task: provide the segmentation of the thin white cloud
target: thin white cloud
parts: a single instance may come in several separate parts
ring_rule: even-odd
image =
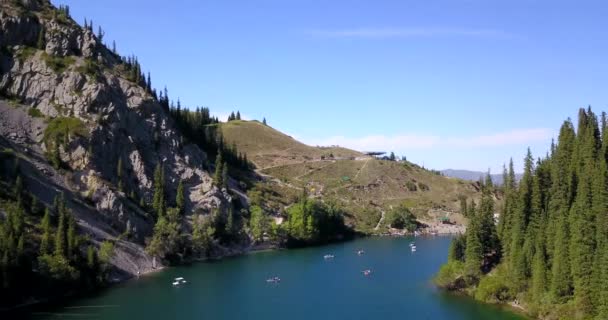
[[[497,147],[509,145],[521,145],[530,144],[534,142],[546,141],[555,135],[552,130],[544,128],[534,128],[532,129],[517,129],[509,131],[492,134],[466,137],[444,137],[433,135],[423,135],[413,134],[389,136],[383,135],[373,135],[361,137],[352,137],[336,136],[325,139],[311,140],[303,140],[307,144],[324,146],[337,145],[361,151],[375,151],[425,149],[437,147],[452,148],[468,148]]]
[[[400,135],[394,136],[374,135],[355,138],[340,136],[336,136],[325,139],[314,141],[304,141],[313,145],[326,146],[337,145],[350,148],[355,150],[366,151],[393,150],[400,150],[406,148],[414,148],[416,149],[433,147],[439,144],[441,140],[439,136],[411,135]]]
[[[463,147],[489,147],[509,145],[519,145],[533,142],[544,141],[551,138],[553,136],[553,132],[549,129],[543,128],[535,128],[531,129],[520,129],[488,135],[484,135],[467,138],[450,138],[446,140],[446,144],[450,146]]]
[[[309,35],[322,37],[335,38],[400,38],[423,37],[439,37],[443,36],[462,37],[511,37],[511,34],[499,30],[489,29],[475,29],[453,28],[433,28],[411,27],[405,28],[364,28],[342,29],[331,30],[329,29],[313,29],[305,30],[304,33]]]

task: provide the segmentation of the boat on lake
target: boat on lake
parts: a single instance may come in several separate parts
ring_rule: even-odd
[[[179,286],[181,284],[185,284],[188,282],[182,277],[179,277],[175,278],[172,284],[174,285],[172,286]]]
[[[324,254],[324,259],[328,260],[329,259],[333,259],[335,256],[332,254],[326,254],[325,256]]]
[[[370,269],[365,269],[367,270],[363,270],[362,272],[364,276],[369,276],[372,272],[372,270]]]
[[[358,256],[359,255],[363,255],[365,252],[364,250],[360,249],[357,251]]]
[[[268,283],[278,283],[282,280],[278,277],[273,277],[268,279],[265,281]]]

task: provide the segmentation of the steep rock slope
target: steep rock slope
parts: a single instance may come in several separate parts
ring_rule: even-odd
[[[154,192],[153,173],[158,163],[163,166],[167,200],[175,199],[175,191],[180,180],[185,184],[186,212],[206,214],[216,209],[223,210],[232,199],[225,190],[217,189],[207,171],[207,156],[196,145],[183,143],[167,111],[162,108],[145,82],[134,78],[129,67],[120,56],[106,48],[90,29],[80,27],[64,13],[53,8],[47,0],[29,1],[4,1],[0,3],[0,99],[0,125],[1,143],[8,148],[15,149],[25,168],[26,184],[32,185],[35,195],[49,206],[57,193],[64,192],[82,230],[98,242],[109,238],[116,239],[118,252],[112,262],[126,275],[149,271],[155,267],[154,259],[146,254],[143,249],[145,239],[150,236],[154,223],[153,217],[138,207],[136,198],[150,204]],[[44,158],[61,141],[58,152],[65,168],[56,171]],[[122,192],[118,190],[117,165],[122,162]],[[134,242],[123,241],[115,237],[128,231],[133,236]]]

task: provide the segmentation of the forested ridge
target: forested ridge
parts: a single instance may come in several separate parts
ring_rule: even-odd
[[[549,319],[608,319],[608,127],[608,118],[605,112],[599,117],[590,109],[579,109],[576,129],[570,118],[561,127],[557,143],[552,143],[547,156],[535,160],[529,150],[524,162],[524,172],[520,183],[515,182],[512,162],[504,173],[505,183],[501,191],[504,199],[497,224],[491,221],[493,201],[486,190],[478,209],[469,209],[470,225],[465,235],[455,239],[450,250],[449,262],[443,266],[436,279],[439,285],[454,290],[464,290],[485,302],[507,302],[522,306],[533,316]]]

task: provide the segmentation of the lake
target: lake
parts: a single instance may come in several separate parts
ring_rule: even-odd
[[[398,319],[467,320],[478,319],[511,320],[524,318],[499,307],[478,303],[471,299],[442,292],[433,287],[431,279],[446,259],[451,237],[428,238],[368,238],[320,247],[277,251],[260,252],[215,262],[173,268],[110,288],[90,297],[73,300],[68,304],[54,307],[37,307],[29,317],[33,319],[157,319],[288,319]],[[178,287],[171,286],[175,277],[184,277],[188,283]],[[267,283],[266,279],[275,276],[282,278],[280,284]],[[411,252],[409,244],[416,241],[417,252]],[[335,259],[325,260],[323,256],[329,253],[335,255]],[[362,270],[372,269],[370,276],[364,276]],[[366,253],[360,256],[355,253],[360,248]]]

